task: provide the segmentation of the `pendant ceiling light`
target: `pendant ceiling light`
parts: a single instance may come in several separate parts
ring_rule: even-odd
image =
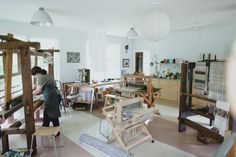
[[[138,39],[139,35],[138,34],[134,29],[135,28],[131,28],[127,33],[127,35],[126,35],[128,39]]]
[[[152,41],[156,41],[160,40],[165,37],[168,33],[170,29],[170,21],[168,17],[164,12],[158,11],[152,11],[145,15],[142,21],[141,22],[141,31],[144,37],[149,40]]]
[[[38,11],[33,14],[32,18],[30,23],[33,25],[42,26],[49,26],[53,25],[53,22],[50,16],[44,9],[45,8],[40,7]]]

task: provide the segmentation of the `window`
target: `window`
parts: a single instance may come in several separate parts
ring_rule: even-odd
[[[56,39],[40,38],[30,38],[30,41],[35,41],[40,42],[41,49],[50,49],[54,48],[55,49],[59,49],[59,41]],[[59,59],[60,53],[61,52],[57,53],[58,52],[54,53],[54,78],[57,80],[59,80]],[[47,59],[41,56],[39,56],[38,59],[38,66],[48,71]],[[35,65],[33,64],[31,63],[31,65]]]
[[[42,67],[40,68],[45,69],[48,73],[48,66],[46,58],[42,56],[38,56],[38,59],[37,66]],[[31,68],[35,66],[35,60],[36,56],[34,55],[32,55],[31,58]],[[37,86],[35,86],[34,78],[32,75],[32,86],[33,88]]]
[[[46,58],[42,56],[38,56],[38,66],[42,68],[43,69],[47,70],[48,72],[48,69],[47,58]]]
[[[22,79],[20,69],[20,64],[19,60],[20,58],[19,54],[14,53],[13,56],[12,72],[12,98],[13,98],[22,94],[23,91],[22,90],[23,86],[22,88]]]
[[[12,68],[12,88],[11,86],[12,98],[13,98],[22,94],[22,80],[20,70],[19,54],[15,53],[13,53]],[[4,68],[5,58],[3,53],[1,51],[0,56],[0,104],[1,106],[4,102],[5,90],[5,79]]]
[[[120,45],[116,44],[107,44],[106,51],[105,64],[106,62],[106,78],[120,78]]]

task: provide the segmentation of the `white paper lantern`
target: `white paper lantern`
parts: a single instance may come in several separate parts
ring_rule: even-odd
[[[141,31],[144,37],[149,40],[153,41],[157,41],[161,39],[167,35],[170,29],[170,21],[167,15],[163,12],[157,11],[153,11],[144,16],[144,17],[141,23]]]

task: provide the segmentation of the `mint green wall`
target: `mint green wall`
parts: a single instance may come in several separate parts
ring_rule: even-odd
[[[231,26],[217,27],[208,29],[200,30],[195,31],[195,30],[184,31],[174,32],[169,33],[163,40],[156,42],[151,42],[143,39],[137,40],[133,43],[133,47],[135,51],[150,51],[151,55],[149,56],[152,57],[155,53],[160,61],[165,58],[179,58],[191,61],[197,61],[202,53],[209,53],[216,54],[218,59],[226,59],[229,53],[231,48],[231,44],[236,36],[236,24]]]

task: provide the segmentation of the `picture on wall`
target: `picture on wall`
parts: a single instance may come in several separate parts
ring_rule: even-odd
[[[79,63],[80,61],[80,53],[78,52],[67,52],[67,63]]]
[[[130,65],[130,59],[123,59],[123,67],[129,67]]]

